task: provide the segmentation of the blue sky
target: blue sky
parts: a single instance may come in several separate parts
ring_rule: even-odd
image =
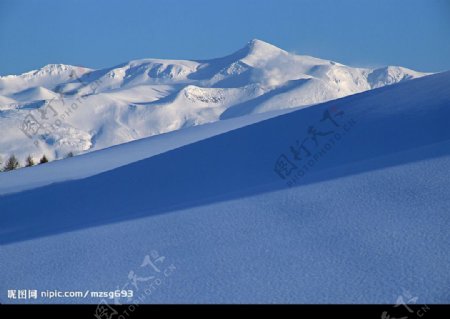
[[[321,57],[356,66],[401,65],[421,71],[439,71],[450,70],[450,0],[341,0],[132,0],[77,0],[0,0],[0,75],[15,74],[38,68],[50,63],[63,63],[98,68],[112,66],[132,59],[149,57],[183,59],[201,59],[223,56],[237,50],[255,37],[293,52]]]

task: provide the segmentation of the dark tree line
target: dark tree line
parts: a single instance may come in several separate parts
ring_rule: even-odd
[[[2,162],[0,158],[0,171],[11,171],[16,169],[21,168],[20,162],[19,161],[15,155],[13,153],[5,162],[5,163],[2,168]],[[31,167],[37,164],[41,164],[48,163],[49,161],[46,155],[44,154],[37,163],[34,160],[30,155],[27,156],[24,167]]]
[[[13,154],[5,161],[4,166],[3,164],[1,156],[0,159],[0,172],[4,172],[14,170],[22,167],[21,166],[20,163],[17,157]],[[36,162],[35,161],[31,155],[28,155],[26,159],[25,158],[25,163],[24,167],[31,167],[36,165],[48,163],[49,161],[46,155],[45,154],[38,160],[40,161]],[[69,158],[74,156],[74,152],[69,152],[65,157],[65,158]]]

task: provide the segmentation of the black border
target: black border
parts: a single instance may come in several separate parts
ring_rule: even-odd
[[[128,309],[128,315],[123,314],[131,305],[113,306],[120,313],[106,319],[124,319],[144,317],[151,315],[165,316],[170,315],[177,315],[185,317],[189,315],[205,315],[209,317],[213,315],[227,315],[237,313],[251,315],[272,316],[279,317],[285,313],[300,319],[305,316],[309,318],[332,318],[337,317],[342,318],[383,319],[383,312],[388,312],[389,316],[384,319],[399,319],[405,316],[410,319],[450,318],[450,304],[418,304],[408,305],[415,313],[424,306],[430,309],[420,317],[415,314],[408,314],[404,309],[394,308],[394,304],[385,304],[369,305],[364,304],[352,305],[348,304],[336,305],[283,305],[279,304],[269,305],[226,304],[216,305],[167,305],[137,305],[131,313]],[[45,318],[61,318],[75,316],[79,318],[95,318],[96,305],[4,305],[0,306],[0,317],[5,318],[5,314],[41,316]]]

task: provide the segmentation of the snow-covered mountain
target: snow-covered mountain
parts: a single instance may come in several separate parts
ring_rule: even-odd
[[[45,154],[51,159],[64,157],[70,152],[77,154],[185,128],[246,115],[296,107],[303,107],[322,102],[419,77],[426,74],[399,67],[387,67],[378,69],[354,68],[336,62],[292,54],[260,40],[252,40],[245,47],[230,55],[222,58],[198,61],[147,59],[135,60],[110,68],[97,70],[67,65],[48,65],[38,70],[25,73],[0,77],[0,156],[4,158],[14,153],[22,163],[29,153],[36,159]]]

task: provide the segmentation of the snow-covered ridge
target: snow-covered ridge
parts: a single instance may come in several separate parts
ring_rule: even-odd
[[[45,153],[50,159],[61,158],[70,152],[79,153],[101,149],[138,139],[189,127],[245,115],[298,107],[303,107],[403,81],[420,77],[426,74],[400,67],[387,67],[378,69],[354,68],[332,61],[293,54],[260,40],[252,40],[241,49],[225,57],[202,61],[147,59],[134,60],[109,68],[99,70],[62,64],[51,64],[23,74],[0,77],[0,124],[3,133],[0,137],[0,156],[4,159],[14,153],[22,162],[28,154],[37,159]],[[30,126],[30,119],[37,122]]]

